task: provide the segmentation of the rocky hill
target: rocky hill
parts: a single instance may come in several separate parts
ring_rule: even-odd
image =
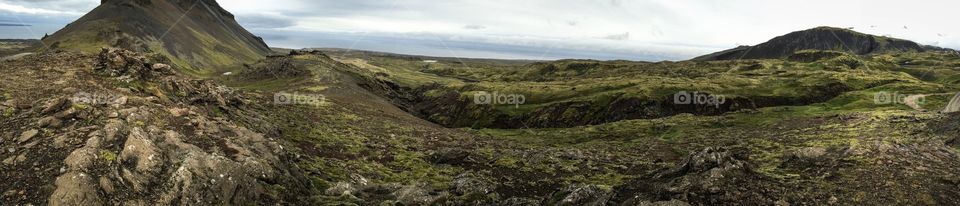
[[[848,52],[861,55],[884,52],[917,51],[926,51],[925,47],[912,41],[872,35],[860,33],[852,30],[829,27],[818,27],[811,29],[794,32],[774,38],[769,41],[753,46],[743,46],[694,58],[695,61],[749,59],[778,59],[787,57],[799,51],[806,50],[828,50]]]
[[[264,58],[270,51],[267,45],[258,37],[253,35],[238,24],[231,13],[225,10],[214,0],[183,1],[179,0],[103,0],[100,6],[64,28],[43,40],[48,45],[57,48],[85,51],[91,53],[98,52],[102,46],[110,46],[122,48],[137,52],[160,54],[170,57],[173,64],[187,68],[218,67],[250,62]]]

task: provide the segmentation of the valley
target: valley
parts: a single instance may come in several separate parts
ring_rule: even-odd
[[[960,52],[839,28],[819,27],[787,34],[755,46],[744,46],[683,61],[515,60],[420,56],[333,48],[303,49],[272,48],[242,27],[214,0],[196,1],[208,10],[189,10],[188,2],[161,0],[105,1],[95,10],[44,40],[0,40],[0,157],[2,161],[0,199],[3,205],[825,205],[960,205],[960,116],[955,96],[960,89]],[[191,17],[185,25],[161,29],[176,22],[175,14]],[[115,18],[113,11],[138,18]]]

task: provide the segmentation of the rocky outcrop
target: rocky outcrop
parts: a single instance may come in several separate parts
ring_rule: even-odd
[[[289,56],[279,56],[277,57],[271,57],[253,64],[244,64],[244,69],[239,74],[235,75],[243,80],[273,80],[287,78],[307,77],[312,73],[302,66],[295,65],[295,59]],[[302,53],[305,54],[312,54],[310,53]],[[296,55],[303,55],[299,53]]]
[[[616,193],[612,201],[626,205],[660,205],[668,203],[674,205],[683,205],[690,203],[697,205],[711,205],[735,202],[749,202],[762,205],[772,205],[778,200],[775,196],[781,186],[761,175],[754,172],[746,160],[745,153],[721,148],[706,148],[689,156],[675,167],[638,178],[614,189]]]
[[[105,74],[114,77],[120,77],[125,79],[134,78],[141,80],[150,80],[161,76],[174,74],[170,65],[159,63],[150,63],[144,56],[128,50],[116,48],[103,48],[97,58],[97,63],[94,69],[97,72]]]
[[[48,205],[202,205],[277,204],[295,202],[311,187],[290,159],[291,153],[284,149],[279,140],[257,131],[271,131],[250,129],[237,121],[245,118],[226,118],[211,113],[207,108],[211,106],[223,111],[234,111],[223,115],[239,113],[247,102],[240,93],[209,81],[189,80],[167,75],[132,51],[105,48],[99,57],[93,72],[101,75],[102,81],[124,81],[140,85],[161,85],[155,89],[131,90],[109,89],[97,93],[112,93],[95,99],[64,96],[37,102],[28,116],[39,120],[30,126],[38,128],[24,131],[18,139],[23,142],[33,142],[44,147],[66,149],[64,156],[60,161],[62,165],[47,199]],[[164,93],[176,94],[167,97]],[[57,161],[50,161],[52,167]]]

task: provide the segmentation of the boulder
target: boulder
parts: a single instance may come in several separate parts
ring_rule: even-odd
[[[51,196],[48,203],[52,206],[67,205],[87,205],[91,206],[104,205],[99,195],[97,194],[99,190],[99,186],[95,184],[93,179],[87,174],[80,172],[70,172],[57,178],[56,183],[55,182],[57,188]]]
[[[543,205],[548,205],[591,206],[602,206],[607,204],[612,194],[610,190],[602,188],[596,185],[571,185],[551,194],[544,200]]]

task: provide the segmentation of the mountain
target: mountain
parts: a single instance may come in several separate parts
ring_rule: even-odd
[[[42,40],[51,47],[92,52],[98,52],[102,47],[109,46],[118,47],[138,52],[162,54],[170,58],[173,64],[188,68],[211,67],[219,67],[251,62],[261,59],[271,51],[260,37],[255,36],[238,24],[231,13],[222,8],[215,0],[102,0],[101,4],[89,13],[52,35]]]
[[[828,27],[818,27],[811,29],[794,32],[774,38],[764,43],[753,46],[743,46],[694,58],[695,61],[750,59],[776,59],[788,57],[798,51],[805,50],[830,50],[848,52],[861,55],[894,51],[927,51],[924,46],[911,41],[866,34],[847,29]]]

